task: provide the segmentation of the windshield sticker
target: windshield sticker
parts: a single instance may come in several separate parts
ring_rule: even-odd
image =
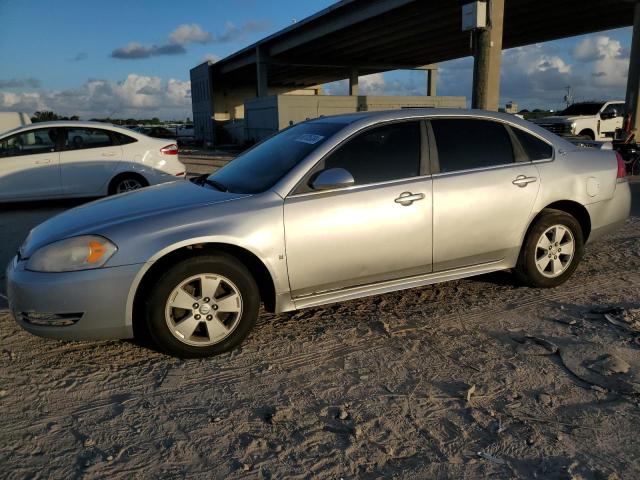
[[[313,145],[319,142],[323,139],[324,139],[324,136],[319,135],[315,134],[303,134],[293,140],[295,141],[305,143],[312,145]]]

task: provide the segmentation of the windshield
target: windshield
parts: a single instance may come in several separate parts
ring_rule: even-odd
[[[561,113],[564,116],[596,115],[601,109],[604,105],[604,103],[578,103],[570,106]]]
[[[258,193],[263,192],[270,188],[302,160],[326,141],[330,137],[346,125],[337,123],[311,122],[298,124],[283,131],[269,138],[243,154],[218,171],[209,176],[206,183],[219,189],[235,193]]]

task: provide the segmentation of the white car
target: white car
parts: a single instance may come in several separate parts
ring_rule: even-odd
[[[152,138],[125,128],[97,122],[58,121],[39,123],[18,128],[0,135],[0,202],[8,202],[57,198],[105,196],[124,192],[185,177],[186,167],[178,160],[178,147],[173,140]]]

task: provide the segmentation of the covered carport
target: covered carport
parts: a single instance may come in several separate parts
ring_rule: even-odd
[[[432,65],[440,62],[473,55],[475,59],[472,104],[474,108],[497,110],[499,101],[501,51],[505,49],[620,27],[634,25],[627,95],[627,102],[636,130],[640,123],[638,100],[640,93],[640,3],[636,0],[487,0],[487,27],[468,31],[462,31],[462,8],[469,0],[343,0],[211,65],[211,85],[214,108],[218,99],[232,96],[235,91],[262,97],[270,94],[312,86],[343,79],[350,79],[350,95],[358,95],[358,76],[398,69],[423,69],[428,71],[428,95],[435,95],[437,74]]]

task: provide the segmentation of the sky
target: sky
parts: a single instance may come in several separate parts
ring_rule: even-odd
[[[82,120],[97,117],[183,119],[191,117],[189,69],[207,59],[216,61],[332,4],[334,0],[192,0],[179,2],[175,0],[102,0],[0,0],[0,111],[24,111],[51,110],[64,115],[79,115]],[[566,87],[571,85],[575,100],[624,99],[632,28],[625,28],[503,51],[500,102],[515,101],[522,108],[561,108]],[[426,73],[417,71],[393,71],[361,78],[361,93],[380,95],[426,95]],[[440,64],[438,94],[471,96],[473,58],[467,57]],[[325,85],[326,94],[347,94],[346,80]]]

